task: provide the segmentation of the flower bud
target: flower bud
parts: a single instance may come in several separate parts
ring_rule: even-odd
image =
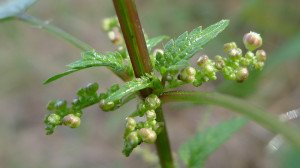
[[[263,66],[264,66],[264,62],[259,62],[261,61],[257,62],[254,64],[255,69],[262,70]]]
[[[54,114],[50,114],[47,118],[48,123],[49,121],[49,124],[57,125],[60,124],[61,117],[59,115],[52,113]]]
[[[57,100],[55,103],[54,107],[57,109],[65,109],[67,107],[67,103],[66,100]]]
[[[156,56],[158,55],[161,56],[165,53],[164,52],[162,49],[156,49],[153,51],[153,55]]]
[[[245,46],[248,50],[252,51],[262,46],[262,40],[261,36],[257,33],[256,32],[252,32],[250,31],[249,33],[245,34],[243,38],[243,42]]]
[[[114,102],[105,102],[105,100],[101,100],[99,104],[99,107],[104,111],[111,111],[115,106]]]
[[[138,134],[135,130],[134,132],[131,132],[126,138],[127,143],[129,143],[131,147],[134,147],[138,145],[140,140],[139,139]]]
[[[74,106],[79,105],[80,101],[78,98],[74,98],[76,99],[73,99],[72,104]]]
[[[158,95],[152,94],[150,95],[149,96],[145,98],[145,106],[150,109],[155,109],[159,107],[161,103],[160,99],[156,96]]]
[[[52,100],[48,103],[47,108],[47,110],[51,111],[55,109],[55,105],[56,101]]]
[[[157,134],[151,129],[147,128],[143,128],[141,129],[140,129],[138,133],[142,139],[145,143],[155,143],[155,142],[157,138]]]
[[[122,43],[123,41],[121,33],[116,30],[111,30],[113,31],[108,32],[108,36],[110,40],[111,40],[113,44],[118,45]]]
[[[111,17],[113,18],[107,18],[103,19],[102,23],[102,27],[104,31],[109,31],[115,27],[119,26],[118,25],[118,21],[116,17]]]
[[[73,114],[70,114],[66,115],[63,119],[63,124],[72,128],[78,128],[76,127],[80,126],[81,121],[79,117],[78,117]]]
[[[248,69],[246,68],[241,68],[237,71],[236,75],[236,78],[237,82],[243,82],[244,81],[248,78],[249,74]]]
[[[203,69],[206,75],[207,74],[211,74],[215,72],[215,70],[214,66],[210,65],[212,64],[208,64],[204,66]]]
[[[135,129],[136,125],[137,125],[135,120],[133,120],[135,119],[131,117],[127,117],[126,119],[127,123],[126,121],[126,127],[128,130],[133,131]]]
[[[184,68],[181,72],[179,76],[180,80],[184,81],[185,82],[190,83],[194,82],[196,73],[196,70],[192,67],[186,67],[188,68]]]
[[[224,44],[224,48],[223,48],[225,53],[227,53],[227,54],[232,50],[236,48],[237,48],[237,46],[235,42],[232,42]]]
[[[242,55],[242,50],[239,48],[235,48],[231,50],[228,52],[228,55],[231,57],[229,58],[236,59],[237,59],[241,57]]]
[[[98,83],[92,83],[88,84],[85,88],[87,93],[89,94],[94,93],[98,90],[99,86]]]
[[[267,58],[266,52],[263,50],[257,50],[256,54],[257,60],[261,62],[265,62]]]
[[[149,110],[146,112],[146,116],[148,120],[155,120],[156,118],[156,114],[154,110]]]
[[[201,67],[206,64],[209,60],[208,56],[206,55],[202,55],[202,57],[201,55],[197,61],[197,65]]]

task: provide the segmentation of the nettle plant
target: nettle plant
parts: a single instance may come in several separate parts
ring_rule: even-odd
[[[209,42],[225,29],[229,25],[229,20],[222,20],[206,28],[199,27],[189,32],[185,32],[178,37],[163,43],[163,48],[154,50],[155,46],[168,39],[167,35],[150,38],[143,32],[133,0],[113,0],[117,16],[104,19],[103,24],[103,30],[107,33],[108,37],[116,47],[116,51],[105,53],[98,52],[86,43],[56,27],[27,14],[23,11],[35,2],[34,0],[16,0],[4,2],[0,8],[0,19],[17,19],[29,23],[54,34],[82,50],[81,59],[67,65],[69,69],[46,80],[44,84],[47,84],[78,71],[93,67],[103,66],[108,68],[126,83],[122,85],[114,84],[104,93],[98,93],[99,83],[91,83],[77,91],[77,97],[73,99],[71,103],[60,99],[50,101],[47,108],[50,113],[46,115],[44,122],[46,126],[46,134],[52,134],[57,127],[62,125],[74,128],[80,127],[83,111],[86,107],[97,105],[105,112],[110,112],[122,107],[125,103],[139,96],[139,100],[136,110],[127,116],[124,131],[124,144],[123,151],[124,155],[129,156],[135,148],[143,143],[155,144],[160,161],[161,167],[175,167],[172,155],[163,112],[162,105],[168,102],[192,102],[196,104],[210,104],[224,107],[240,114],[275,133],[281,134],[296,147],[300,149],[300,138],[295,129],[280,122],[277,117],[271,115],[245,101],[226,95],[215,93],[184,91],[175,90],[180,86],[188,84],[199,87],[205,82],[217,80],[217,73],[223,75],[225,79],[240,82],[245,81],[249,75],[249,71],[253,69],[262,70],[266,59],[266,52],[260,48],[263,42],[261,37],[258,33],[252,32],[246,33],[243,38],[243,43],[246,50],[244,51],[234,42],[223,44],[224,54],[213,57],[204,55],[199,57],[196,68],[190,65],[189,60]],[[224,122],[203,132],[198,133],[180,147],[179,154],[187,167],[203,167],[206,158],[247,122],[246,118],[235,118]]]

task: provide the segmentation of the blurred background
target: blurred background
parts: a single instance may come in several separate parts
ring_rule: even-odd
[[[122,136],[125,116],[135,109],[136,101],[132,101],[122,108],[113,113],[104,113],[96,107],[86,108],[81,126],[74,130],[60,126],[52,136],[45,136],[43,120],[46,113],[45,106],[50,99],[64,98],[70,101],[75,95],[77,89],[91,82],[99,82],[103,92],[113,83],[123,83],[105,68],[95,68],[76,73],[46,86],[41,83],[49,77],[66,69],[65,65],[76,60],[80,57],[80,51],[54,36],[37,28],[18,21],[0,22],[0,168],[35,168],[39,167],[48,168],[80,168],[84,167],[93,168],[115,168],[156,167],[156,158],[151,153],[155,154],[155,150],[149,145],[143,145],[147,150],[137,150],[127,159],[121,152],[123,143]],[[261,33],[264,41],[264,48],[268,54],[268,62],[263,72],[252,72],[249,81],[239,85],[234,82],[225,82],[221,77],[217,81],[204,84],[201,88],[185,87],[190,90],[211,91],[215,90],[240,97],[277,115],[300,107],[300,21],[300,0],[217,0],[213,1],[209,0],[136,0],[142,24],[147,33],[150,37],[164,34],[172,37],[176,37],[186,30],[190,30],[201,25],[205,27],[222,19],[231,19],[230,26],[217,38],[208,44],[203,52],[211,57],[222,53],[223,44],[235,40],[242,48],[242,38],[245,32],[254,31]],[[58,1],[44,0],[38,2],[28,10],[28,13],[58,26],[90,44],[100,52],[115,50],[106,35],[101,29],[101,19],[115,15],[111,0],[64,0]],[[299,155],[292,153],[282,155],[277,152],[271,152],[265,147],[275,135],[253,123],[249,124],[235,135],[210,157],[206,165],[207,168],[279,168],[286,167],[295,168],[299,167]],[[206,106],[193,107],[187,104],[169,104],[164,107],[172,146],[173,150],[177,152],[179,145],[195,133],[235,115],[221,108]]]

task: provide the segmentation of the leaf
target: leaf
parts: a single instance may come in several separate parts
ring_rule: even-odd
[[[147,75],[148,76],[143,76],[140,78],[136,78],[128,82],[127,82],[118,90],[109,95],[108,96],[105,100],[105,102],[113,102],[119,100],[120,100],[124,97],[134,93],[140,90],[151,87],[152,86],[152,82],[150,74],[149,76]]]
[[[0,20],[3,20],[8,18],[13,17],[25,12],[28,8],[36,2],[36,0],[5,0],[4,2],[0,2]]]
[[[123,64],[123,60],[121,55],[117,52],[112,52],[104,54],[101,54],[94,51],[88,51],[82,53],[82,59],[67,65],[70,69],[65,72],[56,75],[48,79],[43,84],[47,84],[63,77],[70,74],[86,68],[102,66],[106,66],[110,68],[115,71],[121,71],[125,70],[127,66]]]
[[[91,67],[102,66],[106,66],[111,68],[116,71],[121,71],[125,69],[125,68],[122,62],[123,60],[121,54],[120,54],[117,52],[110,52],[105,54],[100,54],[94,51],[87,51],[89,52],[84,52],[82,55],[82,59],[68,65],[66,65],[70,68],[75,69],[82,69]]]
[[[79,69],[72,69],[70,70],[69,70],[65,72],[61,73],[51,77],[45,81],[44,82],[43,84],[47,84],[52,82],[58,79],[68,75],[75,72],[79,71]]]
[[[224,143],[235,133],[238,131],[246,124],[246,120],[242,118],[235,118],[221,123],[202,132],[197,133],[194,137],[181,146],[179,150],[179,154],[181,158],[187,166],[187,167],[192,168],[199,168],[203,167],[207,158]]]
[[[146,42],[149,53],[153,48],[154,47],[160,43],[162,41],[168,38],[167,36],[157,36],[159,37],[155,37],[147,40]]]
[[[162,69],[166,69],[168,71],[172,69],[177,69],[175,68],[179,65],[185,65],[181,62],[187,62],[188,58],[189,59],[195,54],[202,49],[203,45],[210,41],[210,40],[214,38],[228,26],[229,22],[228,20],[221,20],[221,21],[203,30],[199,27],[190,32],[191,33],[186,32],[181,35],[176,39],[174,40],[172,39],[164,45],[164,53],[163,57],[158,57],[156,63],[156,69],[162,72]]]

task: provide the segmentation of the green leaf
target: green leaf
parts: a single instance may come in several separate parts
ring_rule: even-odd
[[[157,36],[159,37],[155,37],[147,40],[146,42],[148,50],[149,53],[153,48],[154,47],[160,43],[162,41],[168,38],[167,36]]]
[[[202,132],[197,133],[194,137],[181,146],[179,150],[179,154],[182,159],[187,166],[187,167],[192,168],[199,168],[203,167],[207,158],[224,143],[235,133],[241,129],[245,124],[246,120],[242,118],[235,118],[221,123]]]
[[[105,100],[105,102],[114,102],[118,100],[120,100],[124,97],[128,96],[140,90],[151,87],[152,85],[152,78],[149,74],[149,76],[143,76],[140,78],[136,78],[128,82],[127,82],[115,92],[109,95],[108,96]]]
[[[65,72],[61,73],[51,77],[45,81],[44,82],[43,84],[47,84],[52,82],[58,79],[68,75],[77,71],[79,71],[79,69],[72,69],[70,70],[69,70]]]
[[[2,20],[16,16],[23,13],[32,5],[37,1],[35,0],[5,0],[4,2],[0,2],[0,20]]]
[[[204,45],[212,39],[214,38],[228,26],[229,22],[228,20],[221,20],[221,21],[215,24],[214,24],[203,30],[199,27],[190,32],[191,33],[186,32],[179,36],[177,39],[173,40],[173,39],[166,43],[164,47],[164,53],[163,57],[158,57],[156,63],[156,69],[162,72],[162,69],[169,71],[170,70],[175,69],[180,65],[186,65],[186,63],[182,63],[182,62],[186,62],[194,55],[199,51],[202,49],[203,45]]]
[[[101,54],[94,51],[88,51],[82,53],[82,59],[67,65],[70,69],[65,72],[56,75],[48,79],[43,84],[47,84],[63,77],[70,74],[86,68],[102,66],[106,66],[117,72],[123,71],[125,70],[127,66],[123,64],[123,60],[121,55],[117,52],[112,52],[104,54]]]

